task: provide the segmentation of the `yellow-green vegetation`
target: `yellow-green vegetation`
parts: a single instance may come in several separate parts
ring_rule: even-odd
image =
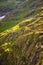
[[[10,12],[8,13],[7,12],[8,20],[7,18],[1,21],[0,20],[1,25],[0,30],[2,27],[2,30],[0,32],[0,65],[43,65],[43,2],[42,4],[43,1],[42,0],[38,0],[34,1],[35,0],[30,0],[28,1],[26,2],[28,3],[24,3],[27,5],[20,5],[17,10],[20,12],[18,14],[16,11],[17,14],[12,15],[12,13],[11,12],[14,12],[13,10]],[[7,24],[3,24],[5,25],[4,26],[1,24],[5,23]],[[5,28],[6,26],[7,25],[7,28]],[[11,22],[13,23],[10,23]]]

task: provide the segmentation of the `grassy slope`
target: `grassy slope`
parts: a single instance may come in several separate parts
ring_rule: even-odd
[[[21,18],[21,13],[20,14],[14,14],[14,15],[12,14],[11,10],[10,12],[7,12],[8,14],[7,14],[9,17],[7,19],[0,21],[0,24],[1,26],[0,26],[0,32],[2,32],[7,29],[15,25],[18,23],[18,21],[21,21],[23,19],[23,17]],[[20,7],[19,9],[17,9],[18,12],[20,12],[20,11],[23,12],[24,9]],[[11,7],[11,6],[14,6],[12,3],[9,5],[7,5]],[[13,17],[12,16],[10,16],[10,14],[13,15]],[[24,14],[22,14],[22,16],[24,16]],[[9,13],[11,13],[9,14]],[[6,5],[6,4],[5,4]],[[25,9],[26,10],[26,9]],[[21,10],[22,10],[22,11]],[[17,20],[18,19],[18,20]]]
[[[39,12],[36,11],[36,13],[34,13],[34,11],[33,12],[31,11],[31,9],[29,8],[31,3],[31,7],[33,3],[35,5],[35,1],[33,2],[30,1],[27,4],[24,5],[24,4],[22,6],[19,6],[19,8],[17,8],[17,12],[15,12],[15,14],[13,15],[13,13],[12,14],[13,10],[12,11],[8,12],[8,14],[7,15],[10,16],[6,20],[0,21],[0,24],[1,26],[0,26],[0,32],[3,32],[4,30],[9,29],[11,27],[15,25],[22,20],[29,17],[29,16],[32,16],[32,14],[34,13],[33,17],[35,14]],[[19,12],[17,13],[17,12]],[[31,12],[32,12],[32,13]],[[10,13],[10,14],[9,13]],[[11,25],[12,24],[12,25]]]
[[[19,16],[20,17],[20,21],[22,18],[22,21],[18,22],[18,24],[16,23],[18,26],[19,24],[19,28],[17,27],[18,28],[15,27],[16,25],[13,27],[15,28],[12,27],[8,29],[7,28],[7,32],[6,30],[1,33],[0,40],[0,49],[1,47],[0,52],[0,58],[1,59],[3,59],[4,57],[3,64],[4,65],[15,65],[13,64],[18,65],[43,65],[43,57],[42,59],[43,55],[43,49],[42,51],[43,47],[43,7],[42,3],[39,7],[39,4],[36,9],[35,7],[35,11],[30,10],[30,8],[28,11],[28,4],[27,2],[27,7],[20,7],[18,10],[20,11],[18,12],[22,11],[22,15],[21,12]],[[0,62],[1,65],[2,65],[2,63],[0,59]],[[40,4],[37,0],[37,5],[39,3]],[[32,4],[34,4],[33,1]],[[8,58],[5,58],[6,56]],[[17,16],[19,15],[14,15]]]

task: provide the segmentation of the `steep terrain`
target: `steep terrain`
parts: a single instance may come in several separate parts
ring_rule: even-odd
[[[12,7],[9,6],[10,10],[8,11],[7,11],[4,9],[6,17],[1,21],[0,22],[0,65],[43,65],[43,0],[24,0],[24,1],[17,3],[17,1],[15,5],[12,5]]]

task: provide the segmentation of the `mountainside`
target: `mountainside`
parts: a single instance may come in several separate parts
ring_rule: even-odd
[[[4,6],[3,2],[4,3],[3,1],[1,5],[0,6],[0,17],[5,15],[5,19],[4,17],[1,21],[0,19],[0,65],[43,65],[43,0],[21,0],[23,1],[19,0],[7,0],[5,1],[11,3],[9,4],[5,4]],[[1,3],[1,0],[0,1]]]

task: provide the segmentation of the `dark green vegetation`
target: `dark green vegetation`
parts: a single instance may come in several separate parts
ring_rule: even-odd
[[[6,11],[5,9],[4,10],[6,12],[5,14],[6,15],[6,18],[4,18],[2,21],[0,21],[0,65],[43,65],[43,0],[28,0],[28,1],[23,2],[22,3],[20,2],[20,4],[17,4],[17,5],[16,4],[14,5],[14,4],[12,5],[10,4],[12,7],[11,7],[8,5],[9,8],[10,10]],[[6,30],[9,29],[8,31],[10,30],[10,28],[12,28],[13,26],[16,26],[17,24],[20,24],[18,25],[19,26],[19,29],[17,29],[16,31],[14,31],[11,29],[12,30],[11,32],[8,32]],[[4,8],[6,8],[7,6],[4,5]],[[7,32],[8,34],[5,35],[4,33],[6,33]],[[2,13],[3,13],[3,8],[2,8]],[[3,33],[3,31],[6,31],[6,32]],[[3,34],[2,36],[1,34]],[[16,5],[16,7],[15,6]],[[13,1],[13,0],[12,0]],[[24,3],[25,3],[25,4]],[[1,10],[0,11],[1,11]]]

